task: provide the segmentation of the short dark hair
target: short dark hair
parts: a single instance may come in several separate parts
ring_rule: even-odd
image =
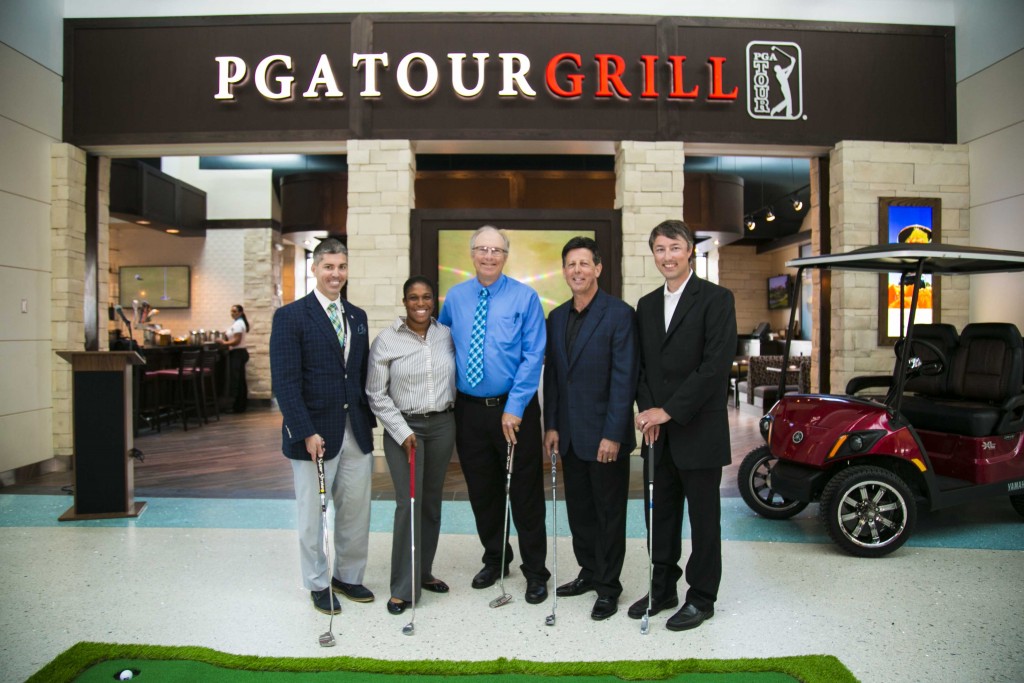
[[[601,259],[597,244],[595,240],[591,238],[582,236],[575,236],[569,240],[563,248],[561,255],[563,268],[565,265],[566,257],[569,252],[576,249],[587,249],[591,251],[593,255],[594,265],[600,265]]]
[[[313,251],[313,265],[319,264],[322,259],[324,254],[336,254],[340,253],[348,256],[348,251],[346,245],[338,239],[333,237],[328,237],[319,243]]]
[[[436,300],[436,288],[433,282],[425,276],[417,275],[409,278],[403,285],[403,299],[407,297],[409,291],[415,284],[425,284],[430,290]]]

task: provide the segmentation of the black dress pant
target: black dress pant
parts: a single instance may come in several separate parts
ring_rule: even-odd
[[[653,563],[653,600],[658,601],[677,595],[676,584],[683,574],[678,564],[681,557],[683,513],[687,503],[691,532],[691,553],[686,563],[685,576],[688,587],[685,600],[701,610],[710,610],[716,601],[722,573],[720,488],[722,468],[694,469],[681,469],[676,466],[669,453],[668,435],[663,430],[661,437],[665,442],[654,468],[653,550],[649,548]],[[645,448],[644,469],[645,511],[650,505],[648,486],[651,455],[649,450]]]
[[[579,578],[592,582],[599,597],[618,598],[622,591],[620,576],[624,561],[626,546],[626,516],[630,469],[628,452],[621,452],[615,462],[603,463],[579,459],[571,445],[562,458],[566,506],[576,560],[581,568]]]
[[[480,540],[484,548],[482,564],[497,567],[501,565],[503,544],[505,548],[505,563],[510,564],[514,556],[508,540],[508,527],[503,528],[505,516],[507,447],[500,423],[505,404],[488,406],[460,393],[455,402],[456,448],[466,482]],[[534,396],[525,410],[517,437],[509,493],[512,520],[516,527],[522,564],[520,568],[527,579],[546,580],[551,576],[545,565],[547,549],[543,481],[541,420],[538,400]]]

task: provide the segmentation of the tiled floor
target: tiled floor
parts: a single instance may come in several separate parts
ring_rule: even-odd
[[[1004,500],[920,515],[919,527],[907,546],[883,560],[859,560],[840,553],[825,537],[812,506],[792,520],[777,523],[754,516],[735,495],[723,497],[724,578],[714,618],[695,631],[674,634],[663,627],[668,613],[653,618],[651,632],[644,637],[624,609],[646,592],[647,567],[641,502],[630,500],[628,548],[620,613],[600,624],[588,618],[594,595],[558,600],[555,627],[544,625],[555,604],[528,605],[521,595],[526,584],[516,568],[506,583],[515,600],[498,610],[487,607],[499,588],[476,591],[469,586],[481,555],[468,502],[447,501],[435,574],[453,586],[449,595],[425,594],[417,611],[415,636],[400,633],[411,614],[393,618],[385,610],[393,502],[374,500],[367,585],[378,594],[372,604],[343,603],[344,612],[333,620],[338,647],[321,649],[316,638],[328,628],[328,617],[315,612],[299,583],[291,500],[140,496],[149,506],[139,519],[60,523],[55,520],[70,504],[68,496],[4,494],[0,496],[0,681],[21,681],[66,648],[81,640],[133,643],[200,645],[235,653],[277,656],[478,659],[506,657],[551,661],[705,657],[762,657],[818,653],[836,655],[863,681],[1024,681],[1024,654],[1019,643],[1024,611],[1024,522]],[[559,583],[574,577],[577,570],[560,501],[558,551]]]

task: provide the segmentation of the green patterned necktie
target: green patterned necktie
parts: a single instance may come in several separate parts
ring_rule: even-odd
[[[345,347],[345,330],[339,317],[338,312],[338,306],[336,302],[330,302],[327,308],[330,321],[335,329],[341,347]]]

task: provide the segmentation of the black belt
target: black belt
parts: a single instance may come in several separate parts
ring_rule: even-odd
[[[450,406],[445,409],[440,411],[431,411],[424,413],[420,414],[406,413],[402,413],[403,417],[407,419],[412,418],[429,418],[433,416],[449,413],[453,411],[453,406]]]
[[[508,394],[494,397],[480,397],[458,392],[457,395],[458,399],[480,404],[489,407],[498,407],[502,405],[507,401]]]

